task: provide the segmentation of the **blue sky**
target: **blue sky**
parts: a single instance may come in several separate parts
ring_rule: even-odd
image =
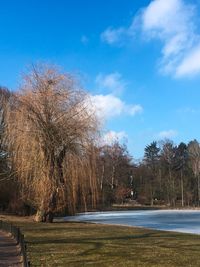
[[[14,1],[8,0],[0,2],[0,84],[14,90],[18,88],[23,72],[29,64],[41,61],[45,61],[59,65],[65,71],[71,72],[80,77],[83,87],[91,93],[93,101],[97,108],[99,116],[105,119],[104,130],[105,140],[109,141],[115,138],[126,142],[129,149],[134,158],[141,158],[145,146],[154,140],[169,138],[178,143],[182,141],[187,142],[195,138],[200,139],[200,87],[200,4],[198,0],[124,0],[83,0],[44,0]]]

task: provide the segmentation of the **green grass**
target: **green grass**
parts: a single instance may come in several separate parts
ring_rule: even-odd
[[[200,239],[199,235],[182,234],[128,227],[90,224],[84,223],[55,223],[51,224],[35,223],[28,219],[13,217],[8,217],[4,216],[5,218],[13,221],[15,225],[20,226],[25,235],[28,248],[28,256],[32,266],[68,266],[72,267],[79,266],[92,266],[96,267],[113,266],[120,267],[125,266],[148,267],[171,267],[175,266],[186,267],[196,267],[200,266]]]

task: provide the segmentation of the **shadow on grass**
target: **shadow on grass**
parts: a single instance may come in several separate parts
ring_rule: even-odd
[[[41,228],[37,230],[32,230],[36,233],[40,232],[42,233],[52,231],[60,232],[65,231],[65,235],[69,235],[68,237],[62,238],[60,235],[52,239],[51,232],[49,233],[50,235],[45,236],[45,234],[39,237],[33,237],[27,240],[27,245],[38,245],[61,244],[66,244],[91,245],[95,246],[95,248],[89,250],[84,252],[85,255],[88,252],[95,251],[101,248],[109,242],[113,244],[125,245],[123,241],[128,241],[132,245],[137,244],[137,240],[144,242],[150,246],[155,246],[153,245],[159,246],[166,249],[170,248],[173,249],[180,248],[185,248],[197,250],[200,244],[196,244],[192,243],[190,245],[187,241],[187,235],[165,232],[158,232],[158,231],[139,234],[129,235],[125,235],[121,236],[119,235],[111,236],[95,237],[96,232],[93,237],[70,236],[70,232],[73,231],[75,232],[80,231],[84,232],[87,229],[83,228],[78,228],[71,227],[66,233],[66,228]],[[192,236],[188,235],[189,240],[191,243],[191,237]],[[167,240],[170,240],[169,245]],[[181,242],[184,241],[184,243]]]
[[[35,241],[28,241],[27,239],[27,243],[33,244],[35,243],[39,244],[58,243],[82,243],[90,241],[100,241],[100,240],[104,241],[108,241],[113,240],[111,241],[122,240],[126,240],[137,239],[153,237],[156,233],[144,233],[146,234],[136,235],[132,235],[113,237],[114,236],[108,237],[101,237],[95,238],[97,237],[91,238],[85,238],[77,237],[79,238],[73,237],[71,237],[63,239],[58,238],[56,239],[49,239],[48,237],[44,240],[45,239],[41,240],[36,239]]]
[[[101,254],[99,249],[101,249],[109,243],[112,247],[114,245],[112,244],[123,246],[127,246],[127,243],[123,241],[127,241],[153,237],[156,234],[152,233],[144,233],[146,234],[135,235],[115,236],[116,237],[111,236],[101,237],[91,237],[87,238],[81,237],[57,238],[51,239],[53,238],[43,237],[42,241],[37,238],[34,239],[36,240],[27,240],[27,246],[31,245],[32,246],[36,245],[42,248],[43,252],[44,250],[48,251],[48,246],[52,246],[52,243],[59,246],[60,244],[63,249],[65,247],[62,245],[80,245],[83,251],[77,254],[77,256],[84,256],[97,254]],[[115,251],[113,251],[112,256],[117,256]],[[93,247],[91,248],[87,248],[91,246]],[[125,252],[124,257],[126,254]]]

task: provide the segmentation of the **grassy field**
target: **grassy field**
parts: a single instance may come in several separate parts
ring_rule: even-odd
[[[177,266],[184,267],[196,267],[200,266],[200,235],[181,234],[169,232],[158,231],[129,227],[90,224],[84,223],[55,223],[51,224],[35,223],[30,219],[11,216],[0,216],[0,219],[4,219],[12,221],[16,225],[20,226],[25,235],[28,248],[28,256],[32,266],[67,266],[71,267],[80,266],[92,266],[96,267],[113,266],[120,267],[124,266],[147,267],[172,267]]]

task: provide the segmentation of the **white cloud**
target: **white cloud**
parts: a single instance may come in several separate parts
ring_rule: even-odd
[[[157,134],[158,138],[162,138],[162,139],[175,137],[179,134],[178,133],[176,130],[167,130],[165,131],[161,131],[158,135]]]
[[[96,96],[92,96],[92,102],[94,105],[96,109],[97,115],[100,117],[107,118],[116,116],[120,115],[123,111],[124,103],[118,98],[112,95],[94,95]]]
[[[144,110],[143,109],[140,105],[128,105],[119,98],[111,94],[107,94],[109,95],[95,95],[91,97],[91,100],[94,106],[97,113],[97,116],[101,118],[102,119],[106,119],[122,115],[129,115],[133,116],[138,113],[140,113]]]
[[[101,34],[101,39],[109,44],[122,43],[124,38],[133,38],[135,30],[141,29],[141,31],[148,40],[154,39],[162,42],[162,50],[161,52],[162,56],[160,60],[159,68],[163,73],[178,77],[188,76],[200,73],[200,35],[197,31],[197,14],[195,6],[189,3],[185,0],[152,0],[149,5],[138,13],[139,15],[135,16],[131,25],[126,28],[122,27],[114,29],[115,28],[109,28]]]
[[[153,0],[149,5],[143,12],[141,17],[142,21],[142,28],[144,33],[151,39],[158,39],[163,42],[161,67],[164,72],[169,73],[176,73],[181,63],[190,51],[196,44],[199,38],[195,32],[195,25],[194,21],[195,15],[195,11],[194,6],[187,4],[182,0]],[[188,71],[183,74],[190,74],[194,70],[188,66]]]
[[[110,131],[108,132],[104,135],[102,139],[102,143],[103,145],[107,144],[110,145],[117,141],[120,141],[118,142],[126,140],[128,138],[128,134],[127,136],[126,132],[122,131],[118,132],[114,131]]]
[[[119,116],[134,116],[137,114],[142,112],[143,110],[142,106],[138,104],[128,104],[121,99],[118,95],[124,92],[126,88],[127,84],[127,82],[122,79],[122,75],[118,72],[114,72],[106,75],[100,73],[96,78],[95,81],[97,88],[101,90],[109,91],[110,93],[101,94],[93,95],[91,97],[91,102],[93,106],[93,111],[91,112],[96,112],[97,116],[102,120],[104,121],[111,118]]]
[[[190,76],[194,75],[198,73],[200,73],[200,46],[196,48],[184,58],[180,65],[177,68],[176,75],[177,77],[181,77],[187,75],[187,76],[190,75]]]
[[[122,78],[121,74],[117,72],[116,72],[105,75],[101,74],[100,74],[96,77],[96,81],[95,81],[98,87],[102,89],[107,89],[111,92],[116,94],[120,93],[124,91],[126,86],[126,83]]]

